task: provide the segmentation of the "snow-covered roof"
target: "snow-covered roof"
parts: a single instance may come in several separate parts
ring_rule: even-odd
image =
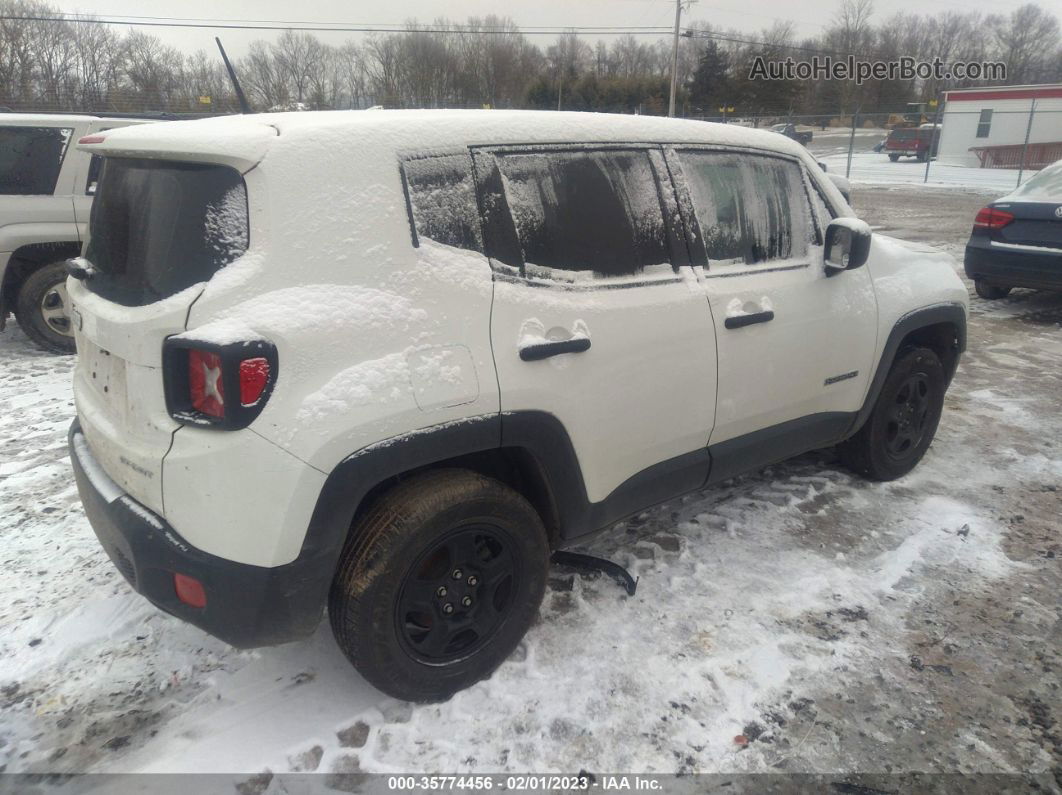
[[[805,151],[798,143],[768,131],[700,121],[644,116],[570,112],[475,110],[386,110],[369,113],[362,111],[335,111],[275,113],[219,117],[108,131],[103,142],[84,147],[105,154],[180,157],[210,162],[231,162],[249,168],[261,160],[269,148],[279,142],[302,144],[305,153],[317,149],[326,157],[336,149],[368,144],[399,150],[414,148],[435,149],[481,144],[587,143],[674,143],[719,144],[765,149],[799,156]]]

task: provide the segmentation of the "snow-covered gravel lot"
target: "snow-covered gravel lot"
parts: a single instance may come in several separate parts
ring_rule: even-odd
[[[1060,543],[1058,524],[1062,508],[1062,296],[1016,290],[1009,299],[988,304],[974,297],[968,351],[950,391],[937,440],[915,473],[891,484],[869,484],[838,468],[829,452],[816,453],[663,506],[616,526],[593,542],[589,551],[622,562],[641,580],[632,599],[611,581],[555,567],[539,620],[515,655],[492,678],[439,705],[413,706],[381,696],[350,670],[324,625],[310,641],[241,653],[157,611],[133,593],[100,549],[81,511],[67,461],[65,435],[73,410],[69,381],[73,360],[37,352],[16,327],[0,338],[0,772],[416,771],[897,772],[903,771],[1045,773],[1062,787]],[[876,229],[940,245],[959,258],[974,213],[992,194],[900,187],[872,189],[855,185],[855,207]]]

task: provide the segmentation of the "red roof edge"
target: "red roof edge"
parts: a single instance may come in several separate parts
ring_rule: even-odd
[[[1033,99],[1062,98],[1062,86],[1047,86],[1039,87],[1034,86],[1007,90],[1005,87],[987,87],[982,90],[956,90],[945,92],[945,102],[1020,99]]]

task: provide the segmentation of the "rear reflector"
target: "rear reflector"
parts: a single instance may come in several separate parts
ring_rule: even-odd
[[[1014,218],[1013,214],[997,209],[990,207],[985,207],[978,212],[973,223],[975,228],[996,229],[1002,228],[1012,222]]]
[[[224,395],[221,358],[218,354],[191,348],[188,353],[188,373],[191,404],[194,409],[212,417],[224,418]]]
[[[259,400],[269,381],[270,369],[268,360],[263,357],[256,357],[241,361],[239,367],[240,395],[241,405],[245,407],[254,405]]]
[[[82,136],[78,141],[78,145],[89,144],[94,144],[103,143],[105,139],[105,136],[99,135]]]
[[[174,573],[174,584],[176,595],[181,602],[195,608],[202,608],[206,606],[207,600],[204,587],[201,582],[196,579],[189,576],[178,573]]]

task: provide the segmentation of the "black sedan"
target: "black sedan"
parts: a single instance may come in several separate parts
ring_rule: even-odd
[[[1013,287],[1053,290],[1062,290],[1062,159],[1045,168],[1013,192],[995,201],[977,213],[970,239],[966,246],[964,263],[967,276],[973,280],[978,295],[986,299],[1004,298]]]

